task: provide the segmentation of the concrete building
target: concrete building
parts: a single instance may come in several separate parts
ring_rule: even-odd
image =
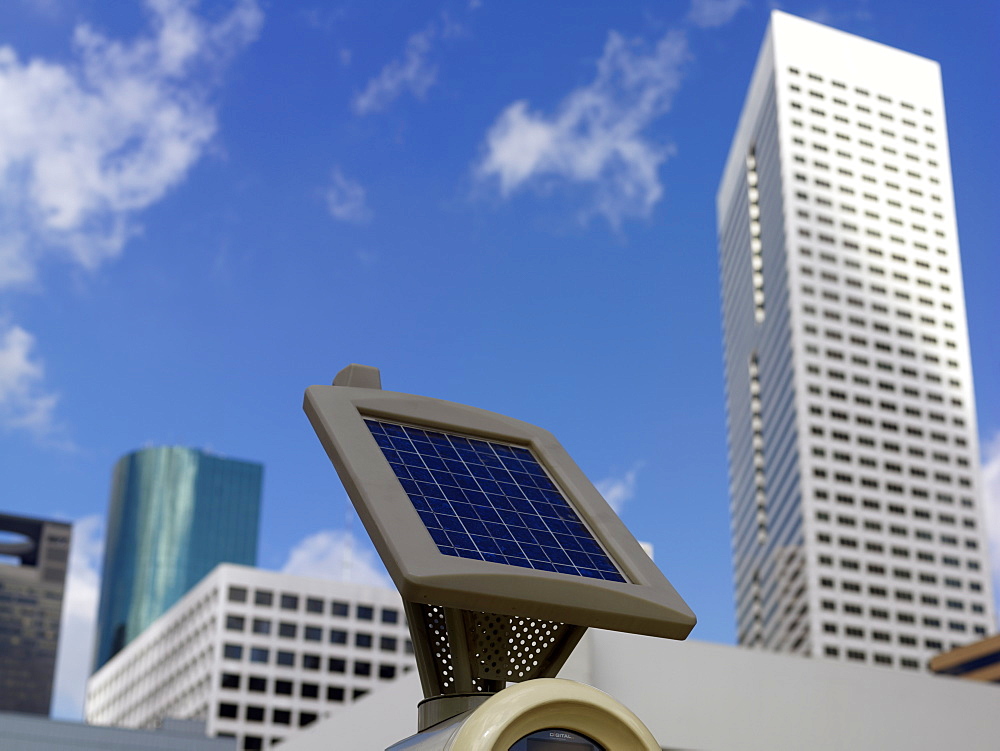
[[[844,664],[693,641],[680,642],[592,629],[586,634],[560,675],[604,690],[638,715],[663,749],[674,751],[882,751],[889,749],[956,749],[983,751],[995,748],[1000,732],[997,687],[930,675]],[[416,704],[423,696],[415,673],[283,743],[282,751],[329,751],[333,749],[382,749],[416,732]]]
[[[205,720],[209,736],[236,736],[239,749],[263,749],[410,671],[415,663],[400,599],[395,590],[293,576],[223,563],[88,680],[85,718],[92,724],[148,729],[171,717]]]
[[[0,711],[17,712],[48,716],[50,709],[64,587],[70,549],[71,525],[59,522],[4,514],[0,514]]]
[[[96,634],[95,671],[144,630],[220,562],[255,565],[263,466],[256,463],[219,457],[201,451],[180,447],[146,448],[126,455],[115,465],[107,523],[107,533]]]
[[[903,669],[924,670],[931,655],[992,633],[995,622],[980,486],[976,416],[940,70],[936,62],[775,11],[759,55],[717,196],[730,459],[732,532],[739,644],[750,647]]]

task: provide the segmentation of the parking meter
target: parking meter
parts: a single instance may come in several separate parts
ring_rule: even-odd
[[[338,374],[332,386],[312,386],[305,391],[305,410],[403,600],[425,698],[418,707],[418,734],[392,749],[526,751],[633,751],[642,725],[624,707],[595,689],[565,681],[551,682],[588,626],[683,640],[696,623],[693,613],[557,440],[547,431],[519,420],[466,405],[420,396],[382,390],[378,369],[352,364]],[[628,743],[593,725],[569,727],[551,708],[590,707],[583,715],[607,719],[609,727],[632,728]],[[468,745],[473,734],[499,725],[514,727],[486,745]],[[535,717],[537,724],[515,723],[516,716]],[[560,702],[558,692],[571,692],[576,700]]]

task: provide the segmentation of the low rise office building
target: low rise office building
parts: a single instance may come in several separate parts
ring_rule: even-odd
[[[239,749],[264,749],[387,683],[416,665],[400,599],[396,590],[295,576],[223,563],[91,677],[88,683],[85,716],[88,723],[135,728],[154,728],[165,718],[204,719],[208,736],[236,736]]]

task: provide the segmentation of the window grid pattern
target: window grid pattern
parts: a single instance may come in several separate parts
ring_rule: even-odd
[[[780,333],[789,329],[787,284],[783,252],[785,234],[781,196],[780,143],[776,117],[776,91],[773,85],[766,88],[747,140],[753,147],[756,193],[749,193],[743,186],[748,165],[743,154],[739,185],[734,183],[730,210],[720,227],[721,247],[737,249],[720,255],[723,284],[723,323],[727,342],[740,342],[738,347],[726,345],[727,403],[729,413],[734,563],[736,574],[738,632],[742,644],[809,654],[808,606],[801,546],[802,526],[796,440],[797,430],[792,368],[788,341]],[[760,239],[761,268],[767,293],[767,315],[762,321],[755,314],[756,301],[745,278],[754,272],[754,239]],[[759,226],[747,228],[746,218],[751,199],[757,202]]]
[[[747,153],[746,166],[747,195],[749,207],[751,265],[753,289],[754,315],[757,323],[763,323],[765,316],[765,306],[763,260],[761,233],[761,217],[758,186],[759,176],[757,171],[756,150],[755,146],[751,146]]]
[[[792,116],[791,160],[812,182],[795,191],[796,276],[802,301],[802,354],[806,372],[809,436],[807,460],[815,505],[816,557],[826,604],[818,645],[826,656],[904,668],[920,668],[939,648],[981,637],[991,628],[982,538],[975,498],[967,358],[956,248],[949,220],[950,197],[942,194],[941,154],[948,150],[934,131],[935,112],[835,80],[821,80],[788,75],[790,111],[806,109],[805,100],[831,102],[829,113],[818,106]],[[941,506],[964,509],[963,515],[934,511]]]
[[[222,566],[89,680],[87,692],[87,720],[92,723],[134,727],[155,727],[164,716],[205,719],[209,735],[234,735],[240,749],[254,748],[259,739],[268,747],[291,732],[333,712],[414,668],[415,660],[398,594],[392,590],[307,579],[234,566]]]

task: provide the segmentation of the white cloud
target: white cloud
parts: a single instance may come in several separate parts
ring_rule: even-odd
[[[96,614],[100,590],[100,573],[103,551],[103,521],[100,516],[94,515],[80,519],[74,524],[70,560],[64,597],[54,686],[53,717],[61,719],[82,719],[86,685],[90,673],[96,624]]]
[[[355,98],[353,106],[356,113],[362,115],[385,109],[405,91],[409,91],[420,100],[436,80],[437,68],[426,59],[438,34],[437,24],[432,23],[424,29],[410,36],[407,42],[402,58],[391,61],[385,65],[378,76],[370,80],[364,91]]]
[[[112,40],[83,23],[74,29],[72,62],[64,64],[38,59],[22,60],[11,46],[0,46],[0,228],[0,289],[33,282],[44,259],[59,258],[89,270],[120,253],[127,239],[138,231],[133,216],[152,204],[183,179],[202,154],[216,128],[215,112],[208,99],[210,86],[229,57],[254,39],[263,17],[254,0],[236,0],[229,14],[211,24],[194,15],[191,0],[146,0],[151,20],[151,31],[128,42]],[[26,330],[0,319],[0,424],[51,437],[56,397],[44,388],[44,367],[33,357],[34,339]]]
[[[622,475],[610,477],[597,482],[595,486],[615,512],[620,513],[625,503],[634,497],[638,472],[643,464],[638,463]]]
[[[604,215],[616,227],[625,216],[646,216],[663,194],[657,171],[671,150],[650,140],[643,134],[652,122],[670,110],[673,96],[681,84],[681,68],[688,55],[685,35],[674,30],[662,37],[652,50],[646,51],[641,41],[627,40],[616,32],[610,33],[593,82],[569,92],[552,116],[530,111],[526,101],[517,101],[507,107],[486,134],[485,155],[475,170],[481,180],[497,179],[502,197],[528,185],[544,186],[553,182],[574,183],[590,187],[594,195],[594,211]]]
[[[34,356],[35,340],[31,334],[19,326],[10,324],[0,318],[0,425],[8,429],[23,429],[40,438],[50,435],[54,429],[54,411],[59,397],[43,389],[44,365]]]
[[[334,218],[344,221],[360,223],[370,219],[372,213],[366,203],[366,191],[361,184],[344,176],[339,167],[335,167],[332,172],[331,183],[327,189],[325,195],[329,211]]]
[[[381,564],[371,550],[362,546],[350,532],[342,530],[323,530],[305,538],[292,549],[286,562],[282,568],[282,572],[296,575],[337,580],[382,587],[392,587],[392,583]]]
[[[985,447],[982,469],[983,499],[985,506],[987,526],[987,533],[990,545],[993,577],[995,594],[1000,598],[1000,432],[997,432]]]
[[[729,22],[741,8],[747,5],[747,0],[692,0],[691,8],[688,15],[689,20],[697,26],[704,28],[718,27]]]
[[[194,14],[189,0],[146,0],[151,17],[151,31],[128,42],[113,40],[85,24],[78,25],[73,38],[74,60],[66,65],[40,59],[22,60],[11,46],[0,46],[0,235],[0,288],[32,281],[44,256],[59,255],[86,269],[118,254],[128,238],[138,230],[133,223],[134,214],[152,204],[183,179],[217,129],[208,89],[226,60],[254,38],[263,18],[254,0],[237,0],[229,14],[211,25]]]

